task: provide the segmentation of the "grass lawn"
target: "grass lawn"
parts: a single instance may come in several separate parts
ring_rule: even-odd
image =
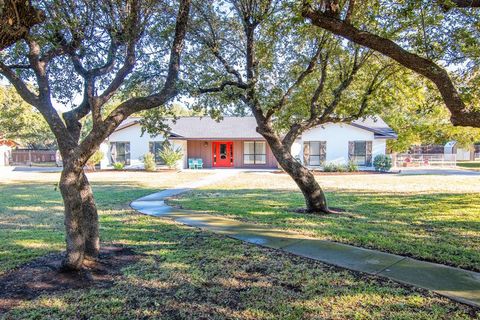
[[[480,170],[480,162],[458,162],[457,160],[457,166],[470,169],[479,170]]]
[[[188,209],[193,209],[269,225],[319,238],[367,247],[474,270],[480,271],[480,180],[478,176],[413,176],[395,175],[319,176],[322,185],[326,187],[330,206],[344,208],[346,212],[336,215],[317,215],[294,213],[292,209],[304,206],[303,197],[288,176],[275,174],[244,173],[233,179],[192,192],[170,202]]]
[[[128,208],[129,201],[158,189],[196,178],[188,174],[143,174],[130,176],[126,173],[90,174],[100,212],[102,243],[128,246],[145,255],[140,262],[125,268],[112,287],[71,290],[63,293],[42,296],[32,301],[26,301],[5,315],[6,319],[191,319],[197,318],[210,319],[407,319],[469,319],[475,316],[472,309],[423,291],[416,290],[377,278],[364,276],[272,250],[261,248],[209,233],[185,227],[167,220],[140,215]],[[49,252],[63,249],[63,226],[60,194],[53,189],[54,174],[36,175],[19,177],[14,181],[0,183],[0,272],[5,273],[22,263]]]

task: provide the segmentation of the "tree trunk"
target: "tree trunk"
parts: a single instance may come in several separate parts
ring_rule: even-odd
[[[100,248],[99,231],[98,214],[91,187],[87,178],[85,174],[82,169],[80,180],[80,193],[82,200],[83,221],[85,238],[85,258],[94,259],[98,257],[99,252]]]
[[[306,204],[306,211],[310,213],[331,213],[327,205],[325,194],[313,175],[309,170],[293,157],[289,149],[284,146],[278,136],[272,132],[265,133],[259,132],[264,136],[280,166],[287,172],[296,183],[302,192],[304,196]]]
[[[85,259],[95,259],[98,255],[100,246],[99,241],[98,216],[91,188],[87,178],[84,173],[82,167],[79,167],[65,160],[60,182],[60,188],[64,203],[65,209],[66,244],[67,246],[66,255],[62,265],[63,270],[79,270],[82,266]]]
[[[77,270],[81,268],[83,263],[85,252],[85,235],[84,233],[82,199],[79,190],[78,172],[76,172],[78,168],[72,169],[70,165],[66,165],[64,160],[64,169],[62,172],[60,182],[60,188],[64,203],[65,216],[64,221],[66,232],[66,247],[67,245],[66,255],[62,264],[62,268],[66,270]]]

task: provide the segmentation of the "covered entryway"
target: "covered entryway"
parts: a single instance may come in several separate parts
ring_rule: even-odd
[[[212,161],[213,167],[233,167],[233,141],[213,141],[212,144],[212,153],[213,157]]]

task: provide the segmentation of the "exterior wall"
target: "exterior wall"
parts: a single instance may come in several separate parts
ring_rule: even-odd
[[[175,149],[179,149],[182,151],[183,157],[178,162],[177,160],[176,168],[179,169],[183,169],[188,167],[187,160],[188,160],[187,153],[188,148],[187,143],[187,141],[183,140],[171,140],[172,145]]]
[[[292,154],[299,159],[303,164],[303,143],[310,141],[326,141],[326,161],[340,164],[344,164],[348,163],[348,141],[359,141],[363,140],[368,141],[372,141],[372,161],[376,154],[385,154],[385,149],[386,143],[384,139],[374,139],[374,133],[369,131],[345,124],[327,124],[309,130],[302,134],[301,138],[295,142],[292,147]]]
[[[244,141],[253,141],[251,140],[229,140],[233,142],[233,160],[234,168],[277,168],[277,162],[271,150],[267,143],[266,148],[266,164],[258,165],[247,165],[243,163],[243,158]],[[187,143],[187,158],[202,158],[204,166],[204,168],[212,168],[213,155],[212,144],[215,141],[199,140],[189,140]]]
[[[139,125],[134,125],[112,133],[107,142],[130,142],[130,167],[134,168],[137,167],[143,167],[143,161],[141,160],[144,155],[149,152],[149,142],[160,141],[165,141],[163,135],[159,135],[155,137],[151,137],[146,131],[142,137],[141,134],[141,130]],[[109,164],[110,161],[110,156],[108,151],[105,155]]]
[[[308,130],[300,138],[296,140],[292,146],[292,154],[303,163],[303,143],[309,141],[326,141],[326,162],[344,163],[348,163],[348,142],[359,140],[372,141],[372,161],[377,154],[385,154],[386,148],[386,139],[374,139],[374,133],[366,130],[345,124],[329,124]],[[140,125],[134,125],[112,133],[107,143],[101,145],[101,149],[105,154],[105,158],[100,165],[104,169],[109,163],[110,156],[108,153],[108,142],[130,142],[130,159],[131,163],[130,167],[143,167],[143,162],[141,159],[145,153],[149,152],[149,142],[158,141],[164,141],[164,137],[160,135],[156,137],[152,137],[147,133],[141,136]],[[212,168],[212,141],[204,140],[179,140],[173,139],[171,141],[174,146],[182,149],[184,156],[178,163],[178,168],[188,168],[188,158],[203,158],[204,168]],[[278,164],[268,144],[266,146],[266,155],[267,163],[264,165],[247,165],[243,163],[243,142],[252,140],[229,140],[233,142],[234,168],[277,168]]]
[[[211,141],[199,140],[188,140],[187,143],[187,163],[189,158],[200,158],[203,160],[203,164],[204,168],[212,168],[212,145]],[[184,167],[188,168],[188,164]],[[235,146],[234,149],[235,152]]]
[[[234,163],[235,167],[242,168],[262,168],[266,169],[271,168],[277,168],[278,164],[276,159],[273,154],[269,146],[265,140],[266,146],[266,164],[259,164],[255,165],[249,164],[244,164],[244,158],[243,154],[244,150],[244,141],[253,141],[251,140],[241,140],[234,142]]]
[[[380,155],[385,155],[386,153],[386,139],[374,139],[372,145],[372,164],[375,157],[375,156]]]

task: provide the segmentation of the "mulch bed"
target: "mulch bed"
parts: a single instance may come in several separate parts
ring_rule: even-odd
[[[111,246],[102,248],[98,262],[90,261],[81,271],[75,272],[60,272],[60,265],[64,254],[50,254],[34,260],[9,272],[0,278],[0,315],[1,315],[26,300],[31,300],[43,294],[56,293],[73,289],[82,289],[90,287],[110,287],[114,284],[116,277],[121,274],[121,269],[130,264],[137,262],[141,259],[142,255],[135,253],[131,248],[115,247]]]

